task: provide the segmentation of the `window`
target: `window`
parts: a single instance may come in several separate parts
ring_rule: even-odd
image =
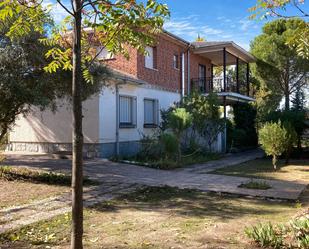
[[[119,99],[119,124],[120,128],[132,128],[136,127],[136,98],[131,96],[120,96]]]
[[[179,69],[179,56],[175,54],[174,53],[173,60],[173,66],[175,69]]]
[[[145,56],[145,66],[146,68],[155,69],[156,67],[156,56],[157,52],[156,47],[152,47],[148,46],[144,49],[148,52],[147,53]]]
[[[158,100],[152,99],[144,99],[144,126],[145,128],[149,127],[149,128],[158,126],[159,121],[159,105]]]
[[[96,48],[97,59],[100,60],[107,60],[112,59],[114,58],[113,54],[108,51],[107,50],[107,49],[101,46],[100,46]]]

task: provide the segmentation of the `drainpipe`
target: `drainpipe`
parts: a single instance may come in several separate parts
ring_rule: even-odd
[[[182,77],[181,75],[182,79],[181,96],[183,98],[185,95],[185,54],[183,51],[181,58],[182,56]]]
[[[115,143],[116,158],[120,157],[119,156],[119,83],[116,83],[116,145]]]
[[[187,50],[187,85],[188,83],[187,88],[187,92],[188,96],[190,93],[190,89],[191,91],[190,86],[191,83],[190,78],[190,49],[189,51],[190,47],[190,45]]]
[[[115,93],[116,99],[116,135],[115,133],[116,138],[116,142],[115,146],[116,156],[118,158],[120,153],[119,144],[119,85],[122,85],[127,84],[127,80],[124,79],[123,82],[117,83],[115,85],[116,95]]]

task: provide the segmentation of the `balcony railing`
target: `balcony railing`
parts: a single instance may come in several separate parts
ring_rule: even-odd
[[[240,93],[244,95],[248,95],[247,90],[248,89],[246,84],[240,81],[238,83],[231,77],[226,77],[226,89],[224,89],[224,82],[223,77],[218,77],[210,78],[212,77],[208,77],[204,78],[195,78],[191,79],[191,91],[196,91],[200,93],[207,93],[214,92],[218,93],[223,92],[231,92]]]

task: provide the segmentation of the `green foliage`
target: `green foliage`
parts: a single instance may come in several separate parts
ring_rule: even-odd
[[[309,218],[304,215],[291,221],[290,224],[290,228],[291,226],[294,237],[297,241],[299,247],[301,248],[305,248],[305,249],[309,248]]]
[[[289,19],[296,16],[294,12],[290,15],[287,13],[287,9],[293,8],[299,13],[298,17],[308,17],[309,14],[304,7],[304,0],[291,1],[293,0],[273,0],[271,1],[257,0],[257,4],[249,9],[253,13],[250,18],[253,19],[260,17],[262,19],[270,17],[268,16]],[[309,27],[308,23],[304,23],[296,29],[294,35],[285,43],[293,48],[295,48],[299,55],[305,58],[309,58]]]
[[[256,117],[257,113],[256,108],[252,105],[248,103],[239,103],[233,106],[233,114],[234,118],[233,119],[234,126],[231,132],[232,132],[232,141],[234,147],[246,147],[257,146],[258,138],[257,139],[256,122]]]
[[[288,144],[287,140],[288,138],[288,134],[286,129],[282,126],[281,121],[280,121],[276,123],[267,123],[260,129],[259,134],[259,142],[261,143],[262,147],[267,155],[271,155],[273,158],[273,166],[276,171],[276,167],[277,157],[287,150]]]
[[[173,159],[173,158],[177,152],[178,148],[178,143],[177,139],[174,134],[168,133],[164,133],[160,135],[159,140],[160,145],[162,145],[163,153],[164,155],[165,153],[165,158],[168,158]]]
[[[297,29],[305,23],[302,19],[291,19],[287,20],[281,19],[267,23],[263,28],[263,33],[255,38],[251,45],[251,52],[257,59],[256,64],[252,66],[252,71],[253,75],[259,82],[259,88],[256,94],[257,104],[259,115],[262,116],[271,111],[276,110],[279,106],[280,102],[283,97],[285,98],[285,109],[289,110],[290,97],[297,87],[303,88],[307,84],[306,77],[309,71],[309,60],[298,55],[296,49],[287,45],[287,41],[297,33]]]
[[[71,185],[71,176],[60,173],[59,173],[40,171],[31,170],[26,168],[15,168],[7,166],[0,166],[0,179],[6,180],[9,181],[22,181],[40,183],[69,186]],[[84,184],[87,185],[95,185],[96,183],[97,182],[91,180],[86,177],[84,179]]]
[[[224,127],[224,120],[220,116],[220,105],[218,101],[218,96],[214,93],[212,93],[207,96],[206,97],[202,95],[197,93],[193,93],[193,94],[185,98],[181,106],[187,110],[188,112],[192,114],[192,127],[193,131],[197,131],[198,134],[206,140],[208,146],[208,150],[211,151],[213,143],[215,142],[219,133],[223,131]]]
[[[287,111],[283,110],[285,111],[277,111],[271,112],[264,117],[264,118],[260,121],[264,123],[267,122],[278,122],[280,119],[283,123],[288,122],[289,122],[295,131],[297,135],[297,143],[298,149],[301,149],[301,142],[302,136],[304,132],[307,127],[306,122],[305,124],[306,116],[305,118],[306,112],[304,111],[294,111],[296,110]]]
[[[168,125],[167,125],[173,132],[174,133],[177,140],[178,150],[178,155],[177,160],[180,165],[181,159],[181,154],[182,156],[181,149],[181,142],[182,136],[185,130],[189,128],[192,124],[192,115],[188,112],[187,112],[185,108],[176,108],[175,110],[171,111],[168,115],[167,119]]]
[[[246,227],[245,234],[251,239],[257,243],[262,247],[279,248],[292,248],[309,249],[309,223],[308,214],[304,214],[292,220],[286,225],[280,225],[274,226],[270,223],[264,224],[259,224],[250,228]]]
[[[192,115],[188,112],[187,112],[185,108],[177,108],[168,114],[168,127],[174,132],[178,139],[179,137],[180,139],[181,134],[188,128],[191,126],[192,122]]]
[[[251,239],[258,243],[260,246],[265,247],[269,247],[273,248],[278,249],[282,248],[283,244],[283,240],[280,229],[278,227],[274,227],[271,223],[265,224],[261,224],[261,223],[257,225],[250,228],[246,228],[245,230],[245,234]]]
[[[255,181],[251,180],[250,182],[244,183],[243,183],[237,187],[251,189],[255,189],[266,190],[271,188],[271,187],[267,182],[263,181]]]

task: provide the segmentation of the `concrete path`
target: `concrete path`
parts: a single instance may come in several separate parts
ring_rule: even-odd
[[[250,178],[219,175],[215,175],[207,173],[212,170],[237,164],[262,157],[263,153],[259,150],[254,150],[248,152],[235,154],[225,157],[219,160],[180,169],[166,171],[137,166],[133,165],[116,163],[101,159],[89,160],[84,162],[84,167],[85,175],[102,183],[113,182],[154,186],[158,186],[167,185],[182,188],[192,188],[204,191],[211,191],[271,198],[293,200],[297,200],[299,196],[306,186],[305,184],[285,181],[271,180],[265,181],[273,188],[266,190],[254,190],[238,188],[239,185],[250,181]],[[39,168],[53,171],[70,172],[71,168],[71,160],[51,159],[47,156],[19,155],[7,155],[6,165],[21,166],[25,166],[33,168]]]
[[[238,186],[243,183],[249,182],[250,178],[208,174],[212,170],[241,163],[264,156],[260,151],[252,151],[244,153],[228,156],[216,161],[171,171],[165,171],[132,165],[116,163],[100,159],[85,161],[84,166],[85,175],[86,175],[102,184],[86,189],[84,194],[85,202],[85,206],[90,206],[134,190],[139,186],[162,186],[166,185],[181,188],[186,188],[197,189],[203,191],[210,191],[248,196],[255,196],[259,197],[292,200],[297,200],[301,193],[306,188],[306,184],[292,182],[271,180],[265,180],[271,187],[271,189],[265,190],[256,190],[240,188]],[[70,194],[38,201],[25,205],[0,210],[0,233],[42,220],[51,218],[57,215],[70,211]],[[70,172],[71,168],[71,160],[52,159],[47,155],[18,155],[9,153],[4,165],[23,166],[61,172]]]
[[[67,213],[71,210],[71,197],[70,193],[66,193],[62,195],[32,202],[27,204],[0,209],[0,234],[9,231],[14,230],[33,223],[44,220],[50,219],[56,216]],[[91,187],[84,190],[84,206],[87,207],[100,203],[104,201],[112,199],[116,197],[135,190],[138,186],[136,184],[118,183],[109,183]]]

